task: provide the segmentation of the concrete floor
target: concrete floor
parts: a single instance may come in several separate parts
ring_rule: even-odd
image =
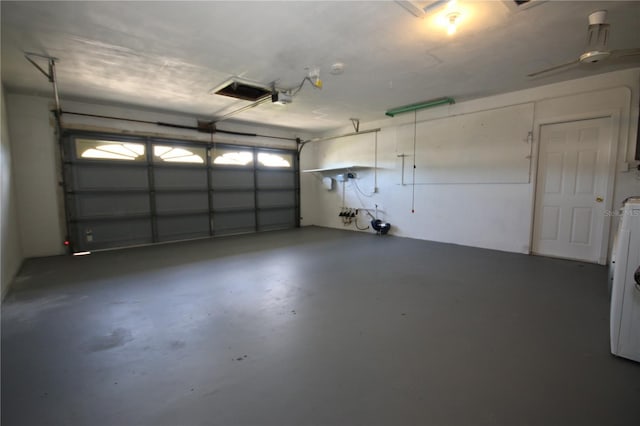
[[[2,308],[2,425],[534,425],[640,425],[640,365],[609,355],[607,269],[600,266],[392,237],[317,228],[284,231],[99,253],[85,257],[60,257],[28,260]]]

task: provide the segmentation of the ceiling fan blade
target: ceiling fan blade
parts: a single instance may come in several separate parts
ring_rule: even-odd
[[[567,69],[576,65],[580,63],[580,59],[576,59],[576,60],[552,67],[539,71],[532,73],[527,75],[527,77],[534,77],[547,73],[560,70]]]
[[[626,49],[612,50],[611,53],[610,57],[616,57],[614,58],[640,55],[640,48],[633,48],[631,49]]]

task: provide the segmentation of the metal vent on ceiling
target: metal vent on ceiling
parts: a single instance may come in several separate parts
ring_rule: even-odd
[[[224,96],[250,101],[256,101],[271,95],[271,90],[267,87],[263,86],[258,83],[254,83],[236,78],[232,78],[221,85],[211,90],[211,93]]]

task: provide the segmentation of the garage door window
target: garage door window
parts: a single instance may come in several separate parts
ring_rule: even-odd
[[[247,166],[253,163],[253,152],[249,151],[239,151],[231,150],[217,149],[213,151],[213,163],[217,165],[224,165]]]
[[[76,150],[78,158],[88,159],[111,160],[145,161],[145,145],[141,144],[103,140],[76,139]]]
[[[267,153],[262,152],[258,154],[258,161],[263,167],[276,168],[291,168],[292,162],[292,155],[277,154]]]
[[[153,150],[155,162],[184,163],[204,164],[205,160],[205,148],[196,148],[190,147],[186,148],[182,147],[158,145],[154,145]]]

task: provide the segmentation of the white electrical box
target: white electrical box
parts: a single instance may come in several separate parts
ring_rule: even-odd
[[[333,190],[334,185],[334,179],[330,177],[324,177],[322,180],[323,187],[327,190],[329,191]]]

